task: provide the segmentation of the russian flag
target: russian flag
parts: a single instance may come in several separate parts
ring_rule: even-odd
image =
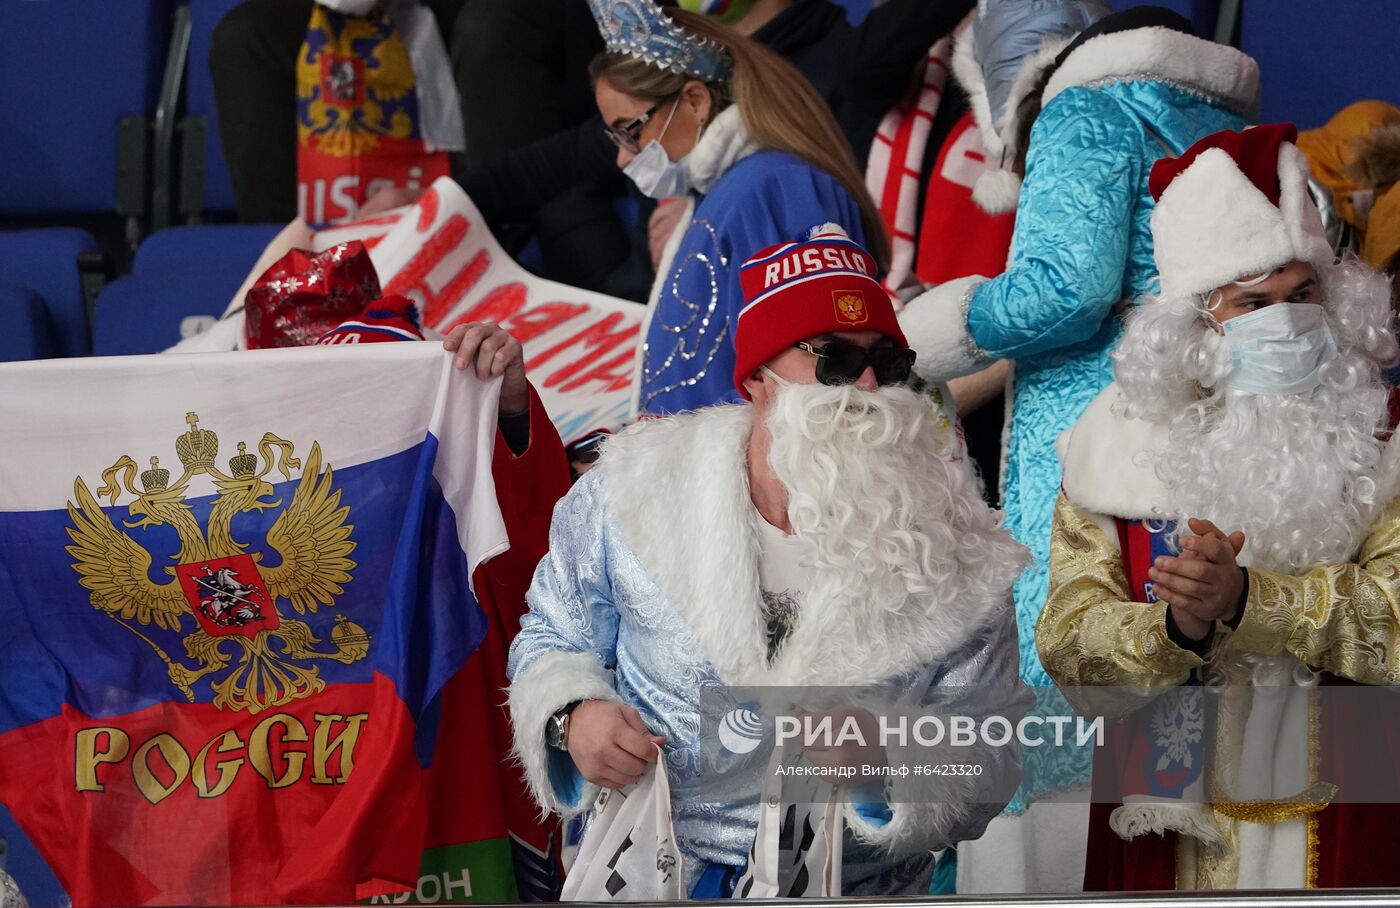
[[[410,344],[71,360],[0,365],[0,746],[0,836],[11,837],[9,869],[35,904],[239,904],[351,901],[391,884],[415,884],[424,842],[424,769],[433,750],[439,692],[482,642],[489,627],[470,583],[477,565],[508,547],[492,478],[498,385],[455,370],[438,344]]]

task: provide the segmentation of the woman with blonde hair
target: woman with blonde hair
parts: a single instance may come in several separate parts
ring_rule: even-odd
[[[871,251],[882,269],[888,265],[888,242],[875,204],[866,190],[849,146],[827,106],[794,67],[760,45],[695,13],[659,9],[652,0],[589,0],[608,49],[590,66],[598,108],[618,151],[618,165],[646,195],[659,199],[682,197],[688,208],[666,245],[652,291],[642,355],[634,390],[637,412],[656,416],[738,399],[731,376],[735,362],[731,333],[743,303],[738,267],[753,252],[772,245],[805,240],[815,229],[834,223]]]

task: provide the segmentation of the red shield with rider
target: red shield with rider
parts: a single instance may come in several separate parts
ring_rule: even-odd
[[[228,557],[177,565],[175,571],[191,609],[203,630],[212,636],[239,634],[252,638],[260,631],[276,629],[281,622],[252,555],[241,554]]]

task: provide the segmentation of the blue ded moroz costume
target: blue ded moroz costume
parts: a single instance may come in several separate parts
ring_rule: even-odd
[[[638,424],[610,442],[597,466],[581,479],[555,510],[549,553],[538,569],[529,596],[530,610],[512,647],[510,700],[519,754],[537,802],[567,815],[590,808],[597,790],[584,784],[568,754],[545,744],[545,725],[552,713],[579,699],[603,699],[634,707],[650,731],[667,739],[663,765],[669,779],[674,830],[684,865],[686,892],[710,867],[743,868],[754,838],[760,808],[756,802],[718,804],[707,794],[702,723],[702,690],[708,686],[880,688],[896,699],[918,698],[935,686],[982,690],[1014,718],[1025,705],[1016,676],[1015,633],[1008,611],[1007,589],[1020,561],[1000,531],[986,544],[1006,559],[979,576],[967,576],[947,597],[912,593],[898,609],[812,593],[803,600],[799,619],[770,665],[757,566],[761,517],[750,499],[745,457],[754,408],[740,403]],[[959,780],[932,798],[913,794],[895,803],[847,805],[843,895],[925,894],[934,866],[933,851],[978,835],[1005,803],[992,793],[1012,787],[1021,765],[1017,748],[917,748],[917,763],[978,763],[983,775]]]

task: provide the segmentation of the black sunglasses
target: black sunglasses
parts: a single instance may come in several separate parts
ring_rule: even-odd
[[[815,376],[824,385],[840,385],[856,382],[868,366],[873,369],[877,383],[882,386],[905,383],[909,380],[916,357],[916,352],[908,348],[892,346],[865,348],[849,342],[834,340],[820,345],[798,342],[793,346],[817,356]]]

